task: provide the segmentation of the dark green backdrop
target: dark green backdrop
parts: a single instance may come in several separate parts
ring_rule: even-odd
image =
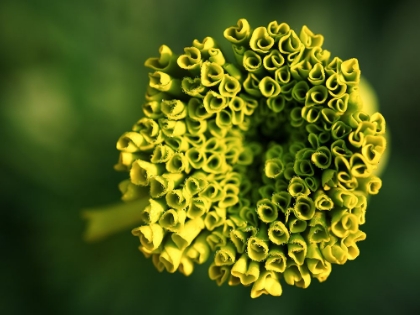
[[[33,314],[43,312],[55,314],[228,314],[410,314],[420,310],[420,214],[419,195],[420,71],[420,5],[418,1],[395,1],[392,5],[381,1],[243,1],[105,0],[78,0],[68,1],[46,0],[2,0],[0,4],[0,190],[1,210],[0,231],[1,258],[0,313],[5,314]],[[199,267],[189,279],[179,274],[158,273],[137,249],[138,241],[127,232],[93,245],[83,243],[81,236],[85,224],[80,219],[80,209],[115,202],[120,196],[116,185],[126,175],[114,172],[112,166],[117,160],[116,139],[139,118],[148,76],[143,63],[149,56],[156,56],[160,45],[165,43],[179,53],[194,40],[212,36],[229,49],[221,33],[243,16],[254,26],[264,25],[273,20],[288,23],[297,30],[305,23],[315,32],[325,35],[324,47],[343,59],[354,57],[359,59],[362,71],[376,89],[392,136],[392,152],[381,193],[372,199],[363,229],[367,234],[367,240],[360,244],[361,256],[343,266],[336,266],[327,282],[322,284],[314,283],[306,290],[283,286],[283,296],[279,298],[264,296],[256,300],[249,298],[249,288],[224,286],[220,288],[208,279],[206,266]]]

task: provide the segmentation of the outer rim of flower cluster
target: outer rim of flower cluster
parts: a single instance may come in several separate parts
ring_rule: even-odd
[[[143,210],[145,224],[133,230],[133,234],[140,238],[140,250],[151,259],[159,271],[191,273],[195,263],[202,264],[214,252],[214,259],[208,275],[220,285],[226,281],[231,285],[252,285],[251,298],[262,294],[281,295],[280,277],[289,284],[304,288],[308,287],[312,277],[324,282],[331,272],[332,264],[342,264],[357,257],[360,253],[356,243],[367,237],[358,227],[364,223],[368,196],[379,192],[381,181],[373,173],[386,147],[384,118],[378,112],[370,116],[363,112],[359,91],[360,70],[356,59],[342,61],[337,57],[329,62],[330,52],[322,50],[323,36],[312,33],[305,25],[299,36],[285,23],[272,22],[266,27],[251,28],[245,19],[240,19],[237,26],[227,28],[223,35],[232,43],[237,64],[229,64],[213,39],[207,36],[202,43],[196,40],[178,58],[166,45],[160,48],[160,58],[149,58],[145,64],[156,72],[149,74],[150,83],[143,108],[145,116],[118,140],[117,147],[121,153],[116,169],[130,172],[130,179],[119,184],[125,201],[141,198],[138,187],[150,186],[150,205]],[[274,131],[269,113],[283,113],[291,129],[289,142],[283,145],[269,144],[261,158],[251,117],[270,132]],[[248,178],[249,165],[257,160],[265,168],[258,196],[247,203],[245,196],[255,195],[254,183]]]

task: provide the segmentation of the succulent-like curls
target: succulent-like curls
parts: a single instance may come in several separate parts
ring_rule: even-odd
[[[224,36],[232,45],[236,63],[231,63],[212,37],[207,37],[200,43],[197,39],[178,56],[163,44],[158,58],[149,58],[144,64],[152,70],[143,108],[144,117],[118,139],[117,148],[121,153],[116,169],[129,172],[129,179],[119,184],[124,200],[149,199],[148,205],[138,211],[144,223],[131,231],[140,241],[140,249],[153,263],[159,271],[180,272],[186,275],[193,273],[195,264],[203,264],[210,256],[214,260],[209,269],[209,277],[219,285],[226,282],[230,285],[251,285],[251,298],[266,294],[277,296],[282,295],[281,278],[288,284],[304,288],[309,287],[312,277],[324,282],[331,272],[333,264],[342,264],[357,257],[360,253],[357,243],[367,237],[359,228],[364,222],[369,196],[378,193],[382,183],[376,171],[386,150],[385,120],[381,114],[366,111],[360,94],[364,87],[357,59],[342,60],[337,57],[330,60],[330,53],[322,48],[323,36],[312,32],[305,25],[298,34],[285,23],[270,22],[267,27],[251,28],[246,19],[240,19],[236,25],[225,30]]]

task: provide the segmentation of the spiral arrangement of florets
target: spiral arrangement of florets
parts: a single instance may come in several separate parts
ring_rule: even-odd
[[[121,151],[117,169],[129,171],[130,178],[119,185],[125,201],[144,197],[144,187],[148,186],[150,203],[142,212],[144,224],[131,232],[140,238],[140,249],[160,271],[192,273],[195,263],[201,264],[212,258],[208,276],[220,285],[227,281],[229,285],[252,285],[251,296],[256,298],[262,294],[281,295],[280,279],[291,285],[306,288],[314,277],[323,282],[330,275],[333,264],[342,264],[359,256],[357,242],[365,239],[365,233],[358,228],[363,224],[369,195],[378,193],[382,181],[373,174],[386,147],[384,118],[379,112],[370,116],[364,112],[359,92],[360,70],[356,59],[343,61],[336,57],[330,60],[330,53],[322,48],[323,36],[313,34],[305,25],[298,36],[286,23],[271,22],[267,27],[251,28],[244,18],[236,26],[226,29],[223,36],[232,43],[236,63],[228,63],[213,38],[207,37],[201,42],[196,40],[178,57],[166,46],[160,47],[160,57],[147,59],[145,65],[153,70],[143,107],[144,115],[131,130],[120,137],[116,147]]]

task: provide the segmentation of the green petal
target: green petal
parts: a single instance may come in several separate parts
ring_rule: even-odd
[[[224,31],[224,37],[233,44],[240,45],[247,43],[251,35],[251,28],[247,20],[245,19],[239,19],[237,23],[237,26],[235,26],[228,28]]]
[[[224,208],[216,208],[214,208],[219,210],[217,211],[213,210],[206,213],[206,215],[204,221],[207,230],[212,231],[216,228],[224,224],[224,223],[226,219],[226,209]]]
[[[348,252],[347,256],[349,260],[353,260],[357,258],[359,256],[360,252],[359,248],[357,246],[356,242],[358,242],[366,239],[366,234],[359,230],[355,233],[351,234],[348,235],[344,241],[344,245],[348,248]]]
[[[304,81],[300,81],[294,85],[292,91],[292,97],[298,102],[304,104],[306,99],[306,96],[309,90],[309,85]]]
[[[197,76],[200,74],[200,68],[202,63],[202,59],[200,50],[198,48],[194,47],[187,47],[185,48],[184,49],[184,54],[179,56],[178,60],[177,58],[177,63],[180,68],[184,69],[189,71],[192,75]]]
[[[224,69],[219,64],[206,61],[206,62],[203,63],[201,70],[201,81],[203,85],[207,87],[211,87],[219,84],[223,78],[224,76]]]
[[[138,159],[132,163],[130,174],[130,178],[132,183],[136,185],[146,186],[149,185],[149,179],[157,175],[161,175],[163,171],[162,165],[155,164],[144,161]]]
[[[262,222],[268,223],[272,222],[278,218],[278,210],[276,205],[268,199],[262,199],[257,202],[256,208],[257,206],[257,212],[259,217]]]
[[[273,73],[284,65],[285,61],[285,60],[278,50],[271,50],[269,54],[264,57],[263,61],[263,65],[266,71]]]
[[[268,236],[271,242],[278,245],[282,245],[288,243],[290,235],[286,227],[283,222],[279,221],[276,221],[271,223],[269,228],[268,231]]]
[[[151,119],[147,118],[141,118],[133,127],[133,131],[136,131],[140,133],[145,139],[149,144],[158,144],[162,142],[163,141],[162,132],[158,123],[155,121]],[[149,147],[153,149],[153,146]]]
[[[230,239],[234,245],[238,253],[243,253],[245,250],[246,243],[247,239],[247,237],[246,233],[240,230],[234,230],[232,229],[230,233]]]
[[[142,216],[144,222],[148,224],[157,223],[163,213],[167,209],[167,205],[161,200],[149,199],[149,204],[144,210]]]
[[[206,240],[210,247],[213,252],[218,248],[226,245],[226,236],[223,234],[221,228],[214,230],[211,234],[206,237]]]
[[[188,150],[190,146],[185,136],[173,136],[171,137],[165,137],[165,141],[166,143],[172,150],[180,152],[184,152]]]
[[[321,169],[326,169],[330,166],[332,161],[331,152],[326,146],[318,147],[316,152],[312,154],[311,159],[311,160],[315,165],[317,167]]]
[[[159,124],[163,133],[168,137],[172,138],[172,137],[185,135],[186,131],[186,126],[184,121],[176,121],[163,118],[162,118],[160,119],[159,120]]]
[[[194,241],[187,249],[185,254],[195,262],[199,264],[202,264],[207,261],[207,260],[210,255],[210,248],[206,240],[206,239],[209,234],[206,230],[205,232],[201,232],[200,234]]]
[[[208,50],[209,56],[209,61],[216,63],[223,66],[225,63],[225,58],[221,50],[217,48],[211,48]]]
[[[225,193],[221,186],[216,182],[210,182],[208,186],[201,192],[200,192],[199,196],[205,198],[210,199],[208,200],[213,200],[214,202],[219,201],[225,198]]]
[[[152,259],[152,262],[155,267],[159,272],[163,272],[165,270],[165,266],[164,265],[159,259],[160,258],[160,254],[153,254],[151,255]]]
[[[293,211],[296,217],[300,220],[309,220],[314,216],[315,212],[315,206],[313,201],[310,197],[303,195],[299,195],[296,199],[296,203],[293,209]]]
[[[215,280],[218,286],[220,286],[225,282],[227,281],[230,275],[231,267],[232,266],[225,266],[227,265],[219,266],[215,265],[215,263],[212,263],[209,268],[209,277],[211,280]]]
[[[162,227],[158,224],[152,223],[152,224],[144,226],[139,227],[132,230],[132,234],[139,237],[141,245],[147,249],[149,251],[153,251],[157,249],[161,244],[165,233]]]
[[[379,177],[375,176],[372,176],[368,178],[359,179],[359,189],[365,193],[368,194],[373,195],[378,194],[382,186],[382,181]]]
[[[286,66],[281,67],[275,71],[275,79],[279,84],[282,88],[282,93],[284,94],[288,94],[285,92],[289,90],[284,86],[284,85],[290,82],[291,78],[291,74],[289,70],[289,68],[286,64]],[[289,89],[294,85],[294,81],[290,87],[289,85]]]
[[[197,218],[202,216],[203,215],[208,212],[211,206],[211,202],[209,199],[202,197],[191,198],[191,202],[188,208],[187,212],[187,216],[191,219]]]
[[[215,254],[215,258],[214,263],[215,261],[216,266],[233,265],[235,263],[236,259],[236,250],[233,244],[232,243],[228,243],[227,245],[221,247],[217,250]]]
[[[128,171],[131,167],[132,163],[136,160],[142,157],[141,154],[125,152],[120,152],[118,163],[115,166],[114,164],[114,169],[118,171]]]
[[[164,266],[167,271],[167,272],[174,273],[178,268],[180,264],[183,252],[183,250],[180,250],[176,245],[171,239],[168,239],[164,245],[163,246],[162,252],[160,255],[159,260]]]
[[[300,233],[306,230],[307,224],[307,222],[303,220],[301,220],[297,218],[293,215],[290,215],[288,218],[287,222],[288,222],[290,232],[293,233]]]
[[[243,65],[243,59],[244,55],[247,50],[247,47],[239,45],[234,44],[233,43],[232,48],[237,64],[239,65]]]
[[[271,97],[275,97],[279,95],[281,91],[281,87],[280,86],[275,80],[268,76],[265,76],[259,83],[259,88],[262,95],[267,98]]]
[[[181,84],[180,80],[172,77],[168,74],[164,72],[160,71],[156,71],[153,73],[149,74],[149,81],[150,79],[149,85],[153,88],[166,93],[173,96],[178,97],[182,96]]]
[[[272,198],[272,202],[276,204],[283,213],[287,213],[286,212],[290,205],[291,201],[291,196],[288,192],[284,191],[281,191],[274,194],[273,194]]]
[[[316,192],[313,198],[315,207],[316,208],[319,210],[325,210],[329,211],[330,210],[334,207],[334,203],[331,198],[330,198],[321,190],[320,190]]]
[[[206,176],[207,175],[202,172],[197,172],[192,175],[193,176],[188,177],[184,184],[183,190],[184,190],[186,195],[190,196],[194,196],[196,195],[205,189],[209,184],[209,183]]]
[[[288,245],[288,254],[291,259],[298,265],[302,265],[303,264],[306,257],[307,251],[307,245],[303,238],[300,234],[292,234],[289,240]]]
[[[282,273],[285,271],[287,262],[287,257],[284,253],[284,250],[279,246],[272,246],[269,252],[269,256],[266,261],[265,266],[266,270]]]
[[[307,48],[311,48],[318,47],[322,46],[324,40],[323,36],[319,34],[315,35],[305,24],[302,28],[299,36],[302,42]]]
[[[323,84],[325,81],[325,77],[326,79],[324,68],[321,63],[316,63],[312,68],[309,73],[308,76],[308,81],[313,85],[317,86]]]
[[[301,41],[294,31],[290,30],[287,34],[281,37],[279,41],[279,46],[278,48],[281,53],[286,55],[294,53],[299,51],[304,47]]]
[[[176,75],[179,71],[179,68],[177,66],[176,61],[178,57],[177,55],[173,53],[171,49],[165,45],[161,45],[159,51],[160,57],[148,58],[145,63],[145,66],[154,70]]]
[[[265,54],[269,52],[271,48],[274,45],[275,41],[269,34],[266,27],[257,27],[253,32],[250,39],[249,44],[251,48],[255,51],[259,53]]]
[[[189,246],[192,242],[199,234],[204,228],[204,224],[202,219],[201,218],[197,218],[193,220],[188,220],[178,232],[172,234],[172,239],[177,246],[182,250]]]
[[[344,244],[344,243],[339,241],[338,239],[331,235],[330,237],[330,241],[326,243],[321,243],[320,249],[324,258],[331,263],[339,264],[343,264],[347,261],[348,257],[348,249]]]
[[[379,162],[386,148],[386,141],[385,137],[381,136],[375,136],[369,135],[365,137],[361,152],[363,156],[369,164],[371,164],[375,167]]]
[[[314,106],[310,107],[304,106],[302,109],[301,114],[302,112],[302,116],[307,122],[312,124],[321,122],[318,120],[322,117],[321,115],[322,107],[318,106]]]
[[[181,231],[184,227],[184,224],[186,219],[186,215],[185,211],[181,209],[182,210],[169,209],[163,213],[159,220],[159,224],[164,228],[172,232],[177,232]]]
[[[325,212],[316,212],[314,216],[311,220],[309,224],[310,228],[306,235],[307,240],[311,243],[314,243],[327,242],[330,240],[329,231],[329,227],[327,223],[326,216]]]
[[[243,83],[243,86],[246,92],[251,95],[257,98],[261,97],[261,93],[259,88],[259,84],[260,80],[253,74],[249,72],[247,77]]]
[[[283,95],[279,95],[275,97],[269,97],[266,102],[269,109],[276,113],[279,113],[283,111],[286,105],[286,99]]]
[[[228,102],[226,98],[215,92],[211,91],[206,94],[206,95],[203,101],[204,107],[208,114],[214,114],[220,111],[228,106]]]
[[[310,191],[305,182],[302,178],[298,177],[294,177],[289,181],[288,191],[292,197],[297,197],[300,195],[308,196],[310,193]]]
[[[282,160],[277,158],[273,158],[275,159],[268,159],[267,161],[266,159],[264,171],[265,169],[265,175],[269,178],[276,178],[282,175],[284,168]]]
[[[241,85],[238,79],[234,78],[234,77],[227,74],[225,74],[222,79],[219,86],[219,93],[224,97],[235,97],[241,90]]]
[[[264,294],[275,296],[280,296],[282,293],[282,288],[279,281],[278,277],[276,273],[272,271],[264,271],[260,276],[256,282],[254,284],[251,290],[251,298],[256,298]]]
[[[292,260],[288,260],[287,266],[285,271],[284,272],[284,278],[287,284],[292,285],[294,285],[301,288],[306,288],[310,285],[311,281],[311,277],[309,271],[305,265],[298,265]]]
[[[179,100],[165,100],[161,102],[161,110],[163,114],[165,114],[168,119],[173,120],[179,120],[185,118],[187,114],[187,109],[186,104]]]
[[[183,275],[187,276],[191,275],[194,269],[194,264],[192,260],[183,254],[183,255],[181,258],[180,264],[178,269]]]
[[[218,47],[218,45],[213,37],[205,37],[202,42],[199,42],[196,38],[193,42],[193,46],[199,49],[203,57],[203,59],[205,59],[209,57],[209,53],[210,49],[213,49]]]
[[[340,114],[344,114],[347,111],[348,107],[349,98],[349,94],[345,93],[344,95],[339,98],[333,98],[328,101],[328,107]]]
[[[332,143],[331,146],[331,153],[335,156],[342,156],[346,158],[349,158],[354,153],[348,149],[345,141],[341,139],[342,140],[337,140]]]
[[[150,195],[154,198],[159,198],[165,196],[166,194],[167,193],[175,188],[173,182],[168,180],[162,176],[155,176],[150,178]]]
[[[189,117],[187,117],[186,120],[186,124],[188,133],[195,136],[202,135],[207,129],[207,121],[205,120],[198,120],[192,119]]]
[[[124,152],[131,153],[135,153],[135,152],[148,150],[150,148],[150,144],[146,141],[142,135],[136,132],[125,132],[119,139],[117,143],[117,149]]]
[[[265,70],[263,66],[263,64],[261,56],[255,52],[251,50],[248,50],[244,53],[243,58],[243,66],[247,72],[253,73],[257,76],[264,74]]]
[[[190,195],[184,193],[182,189],[175,189],[173,190],[168,192],[165,197],[166,202],[169,207],[179,210],[187,208],[191,200],[191,199]]]
[[[328,96],[328,91],[326,87],[322,85],[318,85],[311,88],[307,93],[305,102],[305,106],[312,107],[310,106],[322,105],[325,103],[329,95]]]
[[[317,245],[318,244],[311,244],[308,248],[306,260],[306,264],[309,270],[314,276],[322,274],[323,275],[330,272],[331,270],[331,265],[329,262],[325,261]]]
[[[345,83],[349,86],[354,86],[359,84],[361,72],[359,67],[358,60],[354,58],[352,58],[341,63],[339,77],[341,81]]]
[[[239,278],[241,283],[246,286],[247,286],[254,282],[259,278],[260,274],[260,270],[259,263],[256,262],[248,259],[248,256],[244,253],[235,263],[231,271],[232,275]]]
[[[309,59],[313,65],[314,64],[320,63],[324,66],[327,64],[331,54],[328,50],[323,49],[319,47],[315,47],[311,49],[309,55]]]
[[[253,236],[248,239],[247,249],[248,255],[252,260],[257,261],[262,261],[266,259],[267,258],[269,249],[267,241],[264,239],[268,236],[264,236],[261,239],[262,235],[262,234],[266,234],[267,229],[265,225],[262,225],[259,232],[258,232],[257,236]]]
[[[276,42],[282,37],[288,34],[290,30],[290,26],[286,23],[277,24],[279,23],[277,21],[273,21],[269,23],[267,29],[269,35],[274,38]]]
[[[340,113],[328,108],[325,108],[321,110],[322,117],[324,121],[328,124],[332,125],[333,124],[339,119],[340,119]]]
[[[296,57],[290,67],[290,71],[293,78],[297,80],[305,80],[307,79],[312,68],[312,64],[307,60],[306,59],[300,60],[299,61]]]
[[[159,145],[155,147],[151,158],[151,162],[156,164],[157,163],[164,163],[168,161],[174,153],[173,149],[166,145]]]
[[[341,63],[342,65],[342,60],[338,57],[334,57],[332,61],[325,67],[325,69],[328,75],[331,76],[338,73],[340,71]]]
[[[163,115],[163,114],[161,110],[161,102],[157,101],[150,101],[144,104],[143,105],[143,111],[146,117],[153,119],[161,118]]]
[[[199,78],[184,77],[182,80],[181,85],[182,91],[188,95],[192,97],[200,98],[200,99],[204,98],[204,97],[208,90],[202,83],[201,79]]]
[[[331,198],[335,205],[349,209],[352,209],[357,206],[358,202],[358,198],[357,197],[353,192],[345,190],[346,189],[337,188],[328,192],[328,194]]]
[[[257,214],[254,209],[252,209],[249,207],[243,207],[240,211],[240,217],[249,223],[247,224],[256,227],[258,226],[258,222],[259,222],[257,215]]]
[[[343,96],[347,89],[347,88],[346,84],[342,83],[339,81],[339,77],[337,73],[334,73],[328,78],[326,82],[326,86],[328,89],[331,96],[337,98]]]
[[[331,230],[336,236],[340,238],[344,238],[350,234],[353,234],[357,232],[359,227],[358,223],[359,221],[357,217],[353,214],[345,210],[334,210],[332,214],[331,223]]]
[[[150,102],[155,101],[160,102],[161,100],[170,98],[170,96],[166,93],[154,88],[149,85],[148,85],[146,89],[145,99]]]

